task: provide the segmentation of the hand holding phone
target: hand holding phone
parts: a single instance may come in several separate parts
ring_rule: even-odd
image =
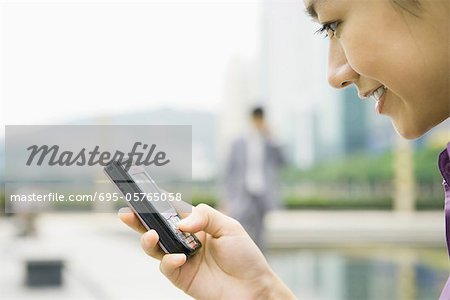
[[[201,243],[195,235],[187,232],[182,232],[177,225],[180,220],[180,217],[173,205],[166,198],[162,199],[166,193],[161,190],[142,166],[131,166],[128,170],[119,162],[113,161],[104,168],[106,174],[120,191],[130,207],[147,230],[155,229],[159,236],[159,243],[161,248],[166,253],[184,253],[188,258],[196,253],[201,246]]]
[[[277,276],[273,273],[263,255],[256,245],[237,221],[204,204],[194,207],[191,214],[179,223],[179,228],[186,232],[195,232],[203,247],[189,260],[182,254],[165,254],[158,244],[159,240],[158,235],[154,230],[148,231],[133,212],[120,210],[119,215],[120,219],[131,228],[142,234],[141,243],[144,250],[148,255],[161,261],[160,270],[174,285],[196,299],[296,299],[292,293]]]

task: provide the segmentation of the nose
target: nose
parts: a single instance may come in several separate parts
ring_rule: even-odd
[[[343,88],[354,83],[358,79],[359,75],[350,65],[348,61],[344,50],[338,42],[334,40],[330,40],[329,52],[328,57],[328,81],[331,86],[335,88]]]

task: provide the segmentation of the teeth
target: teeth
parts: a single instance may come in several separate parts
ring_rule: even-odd
[[[372,97],[377,101],[379,101],[381,97],[384,93],[386,90],[386,88],[382,86],[382,87],[379,88],[372,93],[371,97]]]

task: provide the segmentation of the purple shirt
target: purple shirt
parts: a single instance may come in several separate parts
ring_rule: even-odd
[[[450,257],[450,143],[448,143],[447,147],[439,156],[439,168],[444,180],[443,179],[443,183],[445,194],[445,221],[446,235],[447,249]],[[442,300],[450,300],[450,277],[449,277],[439,299]]]

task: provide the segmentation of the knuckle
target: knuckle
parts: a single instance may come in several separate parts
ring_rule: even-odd
[[[167,255],[163,256],[160,262],[159,267],[160,272],[167,277],[169,274],[170,267],[167,260]]]
[[[196,221],[200,223],[205,227],[208,222],[210,217],[210,213],[211,207],[205,204],[199,204],[195,209],[193,212],[193,216]]]
[[[230,223],[230,227],[237,230],[244,230],[244,229],[241,223],[235,219],[230,217],[229,219]]]
[[[207,213],[211,208],[209,205],[202,203],[201,203],[195,207],[196,212],[203,214]]]

